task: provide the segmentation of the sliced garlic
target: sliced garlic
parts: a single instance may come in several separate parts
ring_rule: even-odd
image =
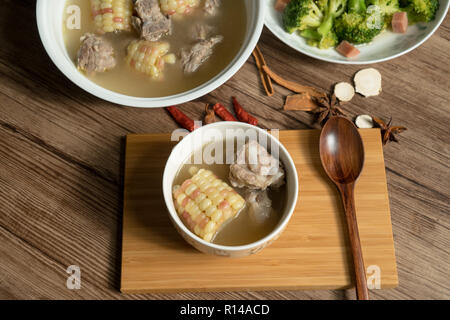
[[[354,87],[349,83],[345,82],[340,82],[335,85],[334,89],[334,93],[337,98],[341,101],[346,102],[350,101],[354,97],[355,91]]]
[[[361,94],[366,97],[375,96],[379,94],[382,90],[381,81],[382,77],[379,71],[373,68],[366,68],[368,69],[363,69],[356,73],[354,79],[356,92]]]
[[[373,128],[374,126],[373,118],[369,115],[360,115],[355,119],[355,123],[358,128]]]

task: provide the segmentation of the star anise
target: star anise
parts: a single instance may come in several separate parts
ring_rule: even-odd
[[[397,137],[396,139],[395,134],[398,134],[406,130],[407,130],[407,128],[402,126],[392,126],[392,116],[390,119],[388,123],[387,124],[382,120],[378,118],[374,117],[372,117],[373,120],[376,124],[381,130],[381,133],[383,145],[391,141],[398,142]]]
[[[334,94],[330,95],[326,95],[322,97],[315,97],[315,102],[320,106],[311,112],[317,115],[316,121],[321,124],[327,120],[331,116],[341,115],[345,115],[345,112],[341,109],[340,104],[335,95]]]

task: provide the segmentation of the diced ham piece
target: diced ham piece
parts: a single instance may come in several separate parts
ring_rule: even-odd
[[[392,23],[392,28],[393,32],[398,33],[406,33],[408,26],[408,20],[407,13],[405,12],[397,12],[393,14],[391,25]]]
[[[349,58],[357,56],[360,52],[357,48],[350,44],[348,41],[344,40],[336,47],[336,50],[342,55]]]
[[[275,4],[275,8],[276,10],[281,12],[284,11],[284,10],[287,5],[291,0],[277,0]]]

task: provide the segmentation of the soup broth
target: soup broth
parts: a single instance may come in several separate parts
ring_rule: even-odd
[[[286,183],[279,188],[268,188],[268,195],[272,203],[272,211],[269,217],[262,223],[254,220],[249,213],[249,208],[247,204],[236,217],[222,226],[213,240],[212,243],[231,246],[244,245],[257,241],[263,238],[273,231],[281,219],[281,215],[284,210],[286,201]],[[192,164],[193,161],[187,161],[179,170],[174,180],[173,185],[180,185],[192,176],[189,171],[190,167],[195,167],[212,171],[218,178],[230,185],[229,175],[230,169],[230,165],[226,164]],[[233,188],[233,189],[245,198],[245,189]]]
[[[232,61],[239,51],[245,38],[247,19],[245,4],[243,0],[222,0],[219,14],[211,17],[205,16],[203,12],[203,0],[200,7],[193,9],[190,14],[181,16],[172,16],[172,34],[163,37],[160,41],[164,41],[170,44],[170,52],[177,54],[177,61],[174,65],[166,64],[161,79],[152,79],[148,76],[134,71],[126,64],[125,60],[128,45],[134,40],[140,39],[138,34],[134,30],[130,32],[106,33],[103,37],[109,41],[114,47],[117,64],[115,68],[107,72],[85,75],[89,79],[104,88],[122,94],[139,97],[160,97],[177,94],[195,88],[211,79],[224,69]],[[216,46],[210,58],[195,72],[191,74],[185,74],[179,55],[182,48],[192,46],[195,42],[190,34],[194,26],[199,23],[204,23],[213,27],[214,34],[224,36],[223,41]],[[91,13],[90,0],[67,0],[66,6],[75,5],[81,9],[81,29],[68,30],[65,22],[63,26],[63,32],[66,48],[69,56],[75,63],[80,44],[80,38],[87,33],[95,33],[95,28]],[[69,15],[65,10],[64,22]]]

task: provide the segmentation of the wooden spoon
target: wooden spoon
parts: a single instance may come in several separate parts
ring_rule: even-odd
[[[359,300],[369,300],[366,276],[355,211],[354,196],[354,190],[355,184],[363,168],[364,160],[364,149],[361,137],[358,130],[352,122],[340,116],[336,116],[330,118],[323,127],[320,138],[320,156],[322,165],[330,179],[335,183],[340,192],[343,202],[349,234],[352,253],[356,276],[356,293]]]

